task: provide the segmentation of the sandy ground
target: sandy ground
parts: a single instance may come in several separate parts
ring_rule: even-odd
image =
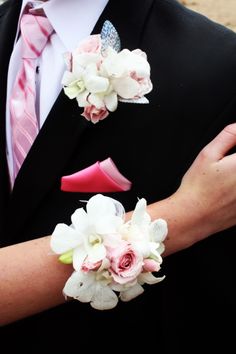
[[[178,0],[192,10],[196,11],[205,15],[211,19],[224,25],[236,31],[236,0]]]

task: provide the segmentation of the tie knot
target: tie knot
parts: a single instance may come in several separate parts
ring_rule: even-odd
[[[22,42],[23,40],[22,54],[23,58],[29,58],[34,59],[40,56],[48,40],[53,31],[53,28],[47,18],[43,16],[37,16],[30,14],[26,14],[22,16],[20,27],[21,29]]]

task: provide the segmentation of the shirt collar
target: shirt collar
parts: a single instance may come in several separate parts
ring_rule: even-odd
[[[98,19],[103,11],[109,0],[50,0],[45,2],[39,1],[22,0],[21,16],[24,11],[25,7],[28,3],[32,3],[35,6],[42,7],[57,34],[67,50],[72,51],[78,44],[81,40],[90,35]]]

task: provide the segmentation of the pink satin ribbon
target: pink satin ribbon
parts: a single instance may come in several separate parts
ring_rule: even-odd
[[[102,162],[98,162],[86,168],[71,175],[63,176],[61,180],[61,190],[67,192],[91,192],[95,193],[102,192],[110,192],[127,191],[131,189],[132,183],[121,174],[114,163],[111,158],[108,158]]]

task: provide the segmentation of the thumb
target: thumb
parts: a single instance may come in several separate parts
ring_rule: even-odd
[[[213,161],[217,161],[222,159],[230,150],[231,149],[236,146],[236,123],[235,123],[228,125],[204,148],[207,150],[208,155]]]

